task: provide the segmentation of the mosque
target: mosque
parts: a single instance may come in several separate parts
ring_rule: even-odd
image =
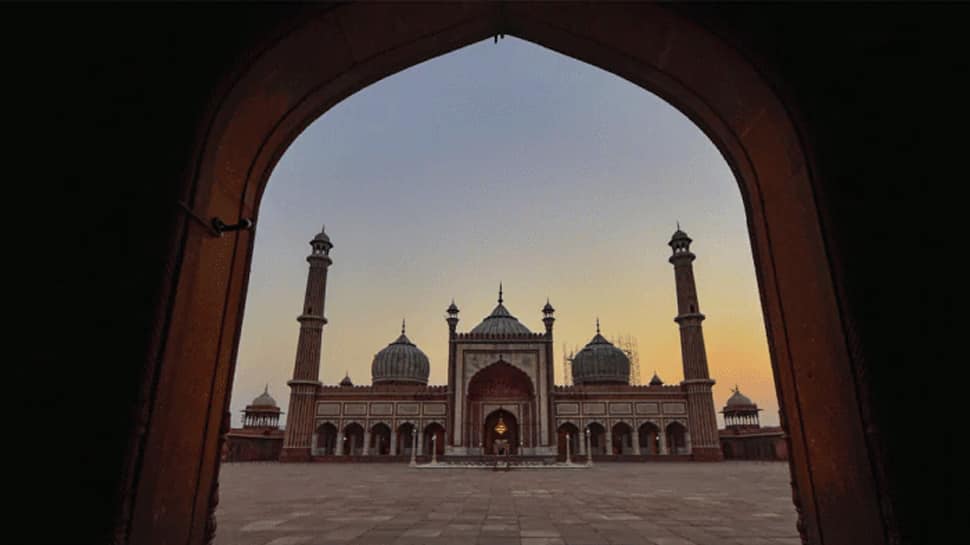
[[[448,344],[447,385],[429,385],[430,359],[407,336],[403,322],[400,335],[373,357],[370,385],[354,385],[348,375],[337,385],[323,385],[319,380],[327,278],[333,244],[323,230],[310,241],[309,272],[299,334],[286,429],[280,431],[278,421],[281,412],[267,390],[246,408],[243,428],[231,430],[223,455],[226,460],[278,459],[282,462],[387,460],[397,458],[479,459],[495,455],[521,458],[562,459],[569,451],[573,456],[630,461],[651,459],[717,461],[726,457],[776,459],[788,457],[781,428],[762,428],[757,421],[760,408],[736,389],[724,410],[726,429],[718,431],[702,328],[703,319],[694,282],[692,239],[678,228],[669,243],[675,278],[684,381],[668,386],[655,373],[648,385],[631,385],[629,356],[602,336],[598,320],[591,341],[572,359],[572,385],[555,385],[553,366],[554,309],[548,300],[540,310],[545,331],[533,332],[509,312],[500,285],[497,305],[483,320],[465,333],[458,330],[460,310],[453,300],[447,309]]]

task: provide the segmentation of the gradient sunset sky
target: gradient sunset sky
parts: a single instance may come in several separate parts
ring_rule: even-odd
[[[461,310],[458,331],[470,330],[495,307],[499,282],[504,284],[505,306],[532,331],[543,331],[540,310],[548,297],[556,310],[555,336],[556,382],[562,383],[562,347],[580,348],[593,337],[598,316],[605,336],[631,335],[638,340],[643,384],[656,372],[668,385],[683,379],[676,315],[674,279],[667,243],[677,223],[694,239],[695,269],[716,407],[720,410],[736,384],[763,409],[762,425],[778,425],[778,413],[765,331],[741,195],[730,169],[711,141],[685,116],[658,97],[610,73],[509,36],[495,44],[490,39],[417,65],[368,87],[328,111],[297,138],[274,170],[261,205],[231,406],[234,426],[240,425],[242,409],[268,385],[270,393],[286,412],[294,358],[307,273],[308,242],[324,225],[334,244],[326,302],[321,381],[333,385],[348,372],[355,384],[369,384],[372,357],[399,335],[402,317],[407,319],[407,334],[431,359],[430,384],[447,383],[447,330],[445,309],[453,298]]]

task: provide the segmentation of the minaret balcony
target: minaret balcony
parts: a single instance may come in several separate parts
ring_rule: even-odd
[[[297,317],[297,321],[301,323],[306,322],[318,322],[322,325],[327,325],[328,321],[325,317],[318,315],[306,314],[302,314]]]
[[[698,322],[702,321],[707,318],[704,314],[697,312],[692,313],[687,313],[681,314],[674,318],[674,321],[680,324],[683,322],[697,321]]]

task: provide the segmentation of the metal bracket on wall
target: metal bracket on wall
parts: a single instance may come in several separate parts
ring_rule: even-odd
[[[221,237],[223,233],[227,231],[250,230],[254,228],[254,221],[251,219],[241,219],[238,223],[230,225],[225,223],[224,221],[217,217],[212,218],[208,220],[195,213],[188,205],[181,201],[176,202],[191,218],[205,227],[212,236]]]
[[[217,232],[219,236],[228,231],[251,230],[254,226],[253,220],[244,218],[235,224],[229,225],[224,222],[218,217],[214,217],[211,221],[212,228]]]

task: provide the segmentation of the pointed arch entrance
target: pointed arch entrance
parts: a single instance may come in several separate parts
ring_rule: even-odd
[[[782,417],[790,442],[790,464],[801,529],[808,543],[822,543],[822,535],[839,536],[840,543],[880,543],[896,526],[885,502],[881,455],[871,447],[871,406],[857,388],[864,371],[843,313],[840,269],[834,268],[816,196],[820,190],[812,156],[786,103],[753,63],[720,38],[664,5],[520,4],[503,2],[418,5],[323,4],[309,7],[240,48],[240,62],[228,70],[201,118],[175,189],[182,207],[173,206],[168,241],[159,253],[163,274],[152,336],[147,349],[138,424],[129,450],[119,503],[118,533],[133,543],[202,543],[212,534],[221,439],[228,430],[227,410],[254,240],[253,231],[241,230],[214,237],[209,220],[219,217],[228,223],[257,218],[262,194],[271,170],[285,149],[308,124],[344,98],[381,79],[420,62],[500,33],[519,37],[607,70],[659,95],[687,115],[711,138],[736,174],[745,206]],[[527,416],[521,419],[527,439],[530,435]],[[183,456],[169,456],[176,446]],[[818,494],[836,488],[840,494]]]
[[[505,361],[499,360],[476,373],[469,382],[465,414],[470,415],[464,433],[469,439],[469,445],[475,445],[482,454],[497,454],[500,449],[518,454],[536,444],[538,430],[535,421],[537,409],[532,381],[523,371]],[[501,417],[508,431],[500,434],[496,429]]]
[[[492,455],[509,454],[519,454],[518,446],[520,438],[518,420],[513,414],[503,409],[498,409],[486,416],[482,432],[484,448],[484,453]]]

